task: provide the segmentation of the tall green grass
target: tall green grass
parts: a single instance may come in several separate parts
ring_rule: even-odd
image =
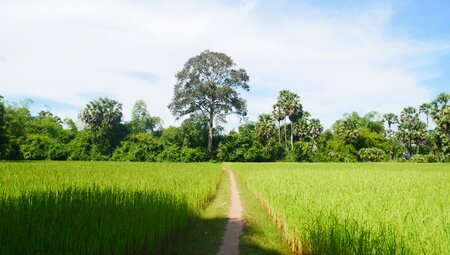
[[[196,216],[212,196],[221,176],[221,166],[216,164],[159,164],[137,163],[83,162],[34,162],[30,163],[0,163],[0,254],[121,254],[164,253],[164,243],[172,236],[183,230],[191,218]]]
[[[450,254],[450,164],[394,164],[390,163],[374,164],[302,164],[276,163],[274,164],[233,164],[232,168],[240,175],[243,181],[267,209],[279,226],[295,252],[306,254]]]

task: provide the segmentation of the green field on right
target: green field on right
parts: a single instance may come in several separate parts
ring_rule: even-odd
[[[235,163],[230,165],[237,175],[264,207],[283,232],[284,237],[294,252],[302,254],[450,254],[450,164],[363,163],[359,164],[327,163],[310,164],[284,163],[244,164]]]

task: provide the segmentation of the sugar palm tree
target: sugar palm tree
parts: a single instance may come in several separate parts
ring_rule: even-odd
[[[273,136],[276,131],[275,130],[275,125],[274,120],[272,116],[268,114],[262,114],[258,116],[258,122],[256,123],[255,130],[256,134],[262,139],[265,147],[267,147],[269,139]]]
[[[323,130],[323,127],[318,119],[311,119],[309,123],[310,127],[310,135],[313,142],[312,150],[314,154],[315,153],[317,149],[316,143],[316,139],[319,137]]]
[[[393,133],[392,135],[392,130],[391,128],[392,124],[396,124],[399,123],[398,116],[393,113],[388,113],[383,115],[383,119],[382,121],[387,123],[389,128],[388,135],[386,135],[390,138],[388,139],[392,139]],[[389,146],[389,151],[388,156],[389,154],[389,159],[392,160],[393,156],[393,141],[391,140],[391,142]]]
[[[278,142],[282,141],[281,140],[281,123],[279,123],[287,117],[282,109],[281,105],[277,102],[277,103],[273,105],[273,109],[272,114],[275,120],[277,120],[278,124]]]
[[[291,133],[290,131],[291,148],[293,151],[293,138],[294,132],[293,134],[295,120],[296,121],[300,119],[301,119],[303,114],[303,110],[302,106],[300,102],[300,97],[296,94],[290,91],[286,90],[282,90],[279,95],[278,98],[278,102],[280,102],[285,113],[288,117],[290,121]],[[285,131],[285,135],[286,137],[286,133]]]
[[[391,131],[391,127],[393,123],[394,124],[398,123],[398,119],[397,115],[396,115],[392,113],[388,113],[383,115],[383,122],[387,122],[389,130]]]
[[[432,108],[432,104],[428,103],[422,103],[424,104],[420,105],[419,109],[419,113],[424,113],[426,116],[426,122],[427,132],[429,129],[429,117],[431,113]]]

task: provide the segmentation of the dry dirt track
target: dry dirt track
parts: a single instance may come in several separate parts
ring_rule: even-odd
[[[231,205],[228,218],[229,219],[226,227],[225,232],[224,238],[219,250],[219,255],[235,255],[239,254],[239,238],[242,233],[243,229],[242,217],[241,219],[242,206],[234,175],[231,170],[227,169],[228,175],[230,176],[231,192]]]

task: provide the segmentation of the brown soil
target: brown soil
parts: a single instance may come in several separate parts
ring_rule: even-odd
[[[231,205],[228,218],[229,219],[226,227],[225,232],[224,238],[219,250],[219,255],[239,255],[239,240],[243,230],[243,225],[241,216],[242,208],[241,202],[234,175],[232,171],[228,170],[227,171],[230,177],[231,191]]]

